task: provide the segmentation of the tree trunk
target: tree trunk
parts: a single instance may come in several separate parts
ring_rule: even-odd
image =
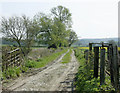
[[[21,45],[20,40],[16,40],[24,56],[25,56],[25,54],[23,50]]]

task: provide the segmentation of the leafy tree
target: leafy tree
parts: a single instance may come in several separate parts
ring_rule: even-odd
[[[61,21],[57,20],[52,20],[51,16],[43,14],[44,13],[37,13],[39,14],[35,15],[34,19],[34,23],[37,23],[37,28],[38,26],[37,33],[38,31],[37,38],[39,43],[46,44],[50,47],[55,48],[59,47],[60,43],[65,42],[66,33],[65,35],[65,33],[66,29],[65,24],[61,23]]]
[[[69,47],[76,41],[78,40],[77,34],[73,31],[70,31],[69,40],[68,38],[69,46]]]
[[[67,43],[67,38],[69,34],[68,35],[69,31],[66,31],[66,29],[65,24],[61,23],[61,21],[54,21],[54,23],[52,27],[52,32],[54,32],[50,35],[52,35],[51,38],[52,41],[51,44],[57,46],[55,47],[59,47],[67,45],[68,41]]]
[[[57,7],[52,8],[51,13],[52,13],[52,17],[51,15],[47,15],[43,13],[39,13],[34,16],[34,24],[36,24],[36,29],[37,27],[36,31],[38,32],[36,36],[37,36],[37,37],[36,41],[37,39],[39,43],[46,44],[50,47],[55,48],[63,46],[68,46],[68,45],[70,46],[76,39],[77,41],[77,37],[75,33],[76,32],[70,31],[71,25],[72,27],[71,14],[68,9],[62,6],[59,6]]]
[[[58,20],[65,24],[67,28],[71,28],[72,24],[71,15],[72,15],[69,10],[68,8],[62,6],[58,6],[53,8],[52,7],[51,12],[54,18],[54,20]]]
[[[52,28],[51,27],[53,23],[52,22],[52,18],[51,20],[50,16],[46,15],[43,13],[39,13],[35,15],[34,18],[34,24],[37,24],[35,26],[37,34],[36,37],[37,42],[44,44],[48,44],[49,45],[50,40],[51,42],[51,38]]]
[[[70,44],[67,42],[70,41],[70,37],[71,38],[69,33],[70,31],[68,30],[72,27],[72,23],[71,14],[68,8],[62,6],[58,6],[53,8],[52,7],[51,12],[53,16],[54,22],[56,25],[56,26],[58,29],[57,33],[59,33],[57,35],[59,36],[56,38],[60,40],[57,42],[60,48],[61,45],[62,46],[67,46]],[[69,37],[69,40],[68,39]]]

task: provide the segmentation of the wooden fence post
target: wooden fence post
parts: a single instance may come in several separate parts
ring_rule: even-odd
[[[120,90],[118,89],[119,85],[119,72],[118,59],[118,51],[117,46],[114,46],[113,49],[114,50],[113,53],[113,61],[114,75],[114,85],[116,90]]]
[[[86,65],[88,62],[88,57],[89,53],[88,55],[88,50],[85,50],[84,53],[84,57],[86,60]]]
[[[105,82],[105,49],[103,49],[105,48],[101,49],[100,62],[100,85],[104,84]]]
[[[20,66],[22,62],[22,58],[20,57],[20,49],[18,48],[8,52],[8,51],[5,57],[3,60],[4,60],[4,63],[2,64],[2,67],[3,69],[2,70],[3,71],[8,69],[8,67],[15,67],[15,66]],[[6,59],[5,58],[6,58]],[[5,59],[5,60],[4,60]]]
[[[99,47],[94,47],[94,77],[97,78],[98,78],[98,71],[99,59]]]
[[[114,76],[113,72],[114,74],[113,63],[113,48],[112,44],[109,44],[109,57],[110,69],[110,74],[111,80],[111,84],[114,85]]]
[[[92,51],[92,43],[89,43],[89,51]]]
[[[16,55],[16,51],[14,54],[14,60],[13,67],[15,67],[15,63],[16,59],[15,60]]]
[[[107,58],[109,61],[109,45],[107,48]]]
[[[93,64],[92,60],[93,62],[92,54],[92,43],[89,43],[89,61],[90,69],[94,69],[93,68],[92,64],[93,66],[92,62]]]

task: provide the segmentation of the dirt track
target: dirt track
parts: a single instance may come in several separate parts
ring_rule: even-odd
[[[66,54],[64,54],[55,62],[47,68],[40,72],[39,72],[36,74],[29,77],[19,78],[18,81],[17,79],[13,85],[12,84],[8,86],[9,91],[10,90],[17,91],[70,91],[75,89],[72,87],[73,79],[75,75],[75,73],[76,73],[79,66],[79,64],[76,59],[74,55],[74,52],[72,52],[71,57],[71,62],[70,62],[66,64],[62,64],[61,61],[63,57]]]

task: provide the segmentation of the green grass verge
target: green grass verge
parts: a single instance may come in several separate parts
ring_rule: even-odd
[[[25,63],[25,66],[29,68],[40,68],[45,66],[49,63],[56,59],[62,54],[68,51],[66,50],[68,49],[65,49],[60,52],[54,53],[50,55],[37,60],[37,61],[30,60]]]
[[[70,50],[63,58],[61,63],[65,64],[63,63],[69,63],[71,60],[71,56],[72,50],[70,48]]]

